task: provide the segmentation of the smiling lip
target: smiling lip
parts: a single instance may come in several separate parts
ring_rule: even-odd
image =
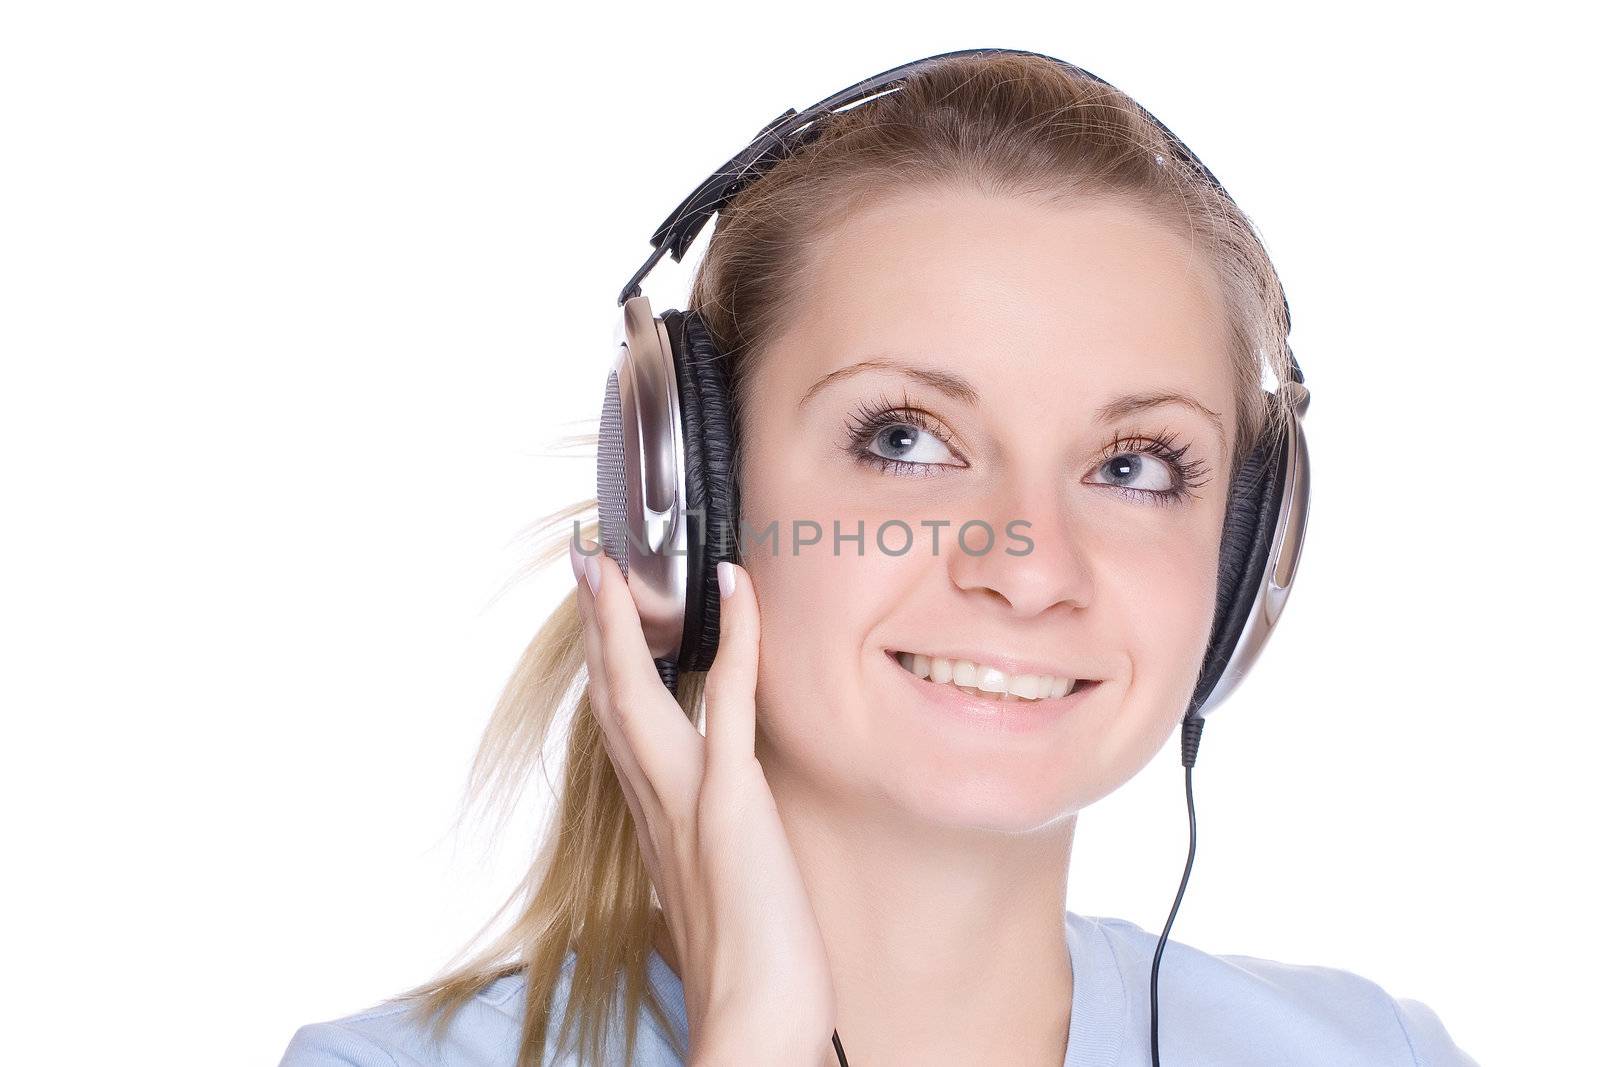
[[[1002,701],[966,693],[950,683],[935,683],[904,669],[894,657],[894,650],[884,649],[889,668],[907,681],[916,696],[967,724],[1002,733],[1026,733],[1048,728],[1097,693],[1100,680],[1089,681],[1063,697],[1033,701],[1021,700]]]
[[[891,658],[896,651],[903,651],[951,660],[967,660],[977,664],[995,667],[1011,678],[1021,674],[1044,675],[1056,677],[1093,678],[1093,670],[1080,666],[1077,671],[1066,669],[1058,664],[1048,664],[1041,661],[1026,660],[969,649],[952,651],[921,648],[886,649]]]

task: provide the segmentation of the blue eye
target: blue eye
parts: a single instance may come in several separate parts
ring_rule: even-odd
[[[917,463],[943,463],[955,458],[948,447],[928,431],[903,423],[892,423],[876,433],[868,444],[868,449],[885,459]],[[880,447],[888,453],[876,451]]]
[[[1118,486],[1152,492],[1165,492],[1174,488],[1177,483],[1173,471],[1164,462],[1133,453],[1124,453],[1102,463],[1097,470],[1106,471]]]
[[[1118,437],[1108,448],[1095,472],[1107,472],[1112,481],[1090,483],[1108,485],[1130,499],[1145,503],[1174,504],[1194,495],[1193,490],[1204,484],[1207,468],[1202,460],[1183,462],[1189,445],[1178,445],[1170,432],[1164,432],[1153,437]]]
[[[914,408],[894,406],[884,403],[874,406],[862,405],[852,419],[846,450],[860,462],[896,473],[927,476],[939,468],[965,465],[926,414]]]

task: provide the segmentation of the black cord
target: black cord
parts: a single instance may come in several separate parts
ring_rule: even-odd
[[[832,1039],[833,1045],[837,1055],[840,1067],[848,1067],[848,1063],[840,1039],[835,1029]]]
[[[1196,847],[1196,825],[1192,781],[1192,769],[1195,762],[1204,720],[1199,717],[1185,717],[1182,728],[1182,758],[1185,769],[1185,786],[1189,818],[1190,840],[1187,860],[1180,885],[1170,913],[1154,952],[1151,973],[1150,997],[1151,1057],[1152,1067],[1159,1067],[1158,1009],[1157,984],[1159,963],[1192,869]]]

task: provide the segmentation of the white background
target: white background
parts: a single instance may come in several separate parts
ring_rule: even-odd
[[[1596,761],[1594,602],[1594,99],[1585,40],[1554,6],[1478,7],[1045,5],[597,6],[323,3],[9,4],[0,27],[0,272],[4,742],[6,1059],[18,1063],[274,1063],[297,1025],[356,1010],[429,977],[497,906],[531,847],[529,822],[498,843],[449,829],[473,747],[514,658],[571,579],[565,563],[519,583],[525,523],[592,490],[592,460],[547,458],[550,442],[596,418],[621,286],[649,251],[647,236],[688,191],[775,116],[895,64],[959,47],[1024,47],[1075,61],[1130,92],[1192,145],[1258,223],[1291,296],[1295,349],[1312,388],[1313,519],[1292,608],[1254,676],[1210,723],[1194,777],[1201,845],[1172,937],[1208,950],[1348,968],[1434,1008],[1461,1045],[1487,1066],[1589,1058]],[[1188,832],[1176,735],[1149,768],[1081,818],[1068,906],[1161,929],[1183,868]],[[681,307],[690,265],[664,261],[645,286],[656,307]]]

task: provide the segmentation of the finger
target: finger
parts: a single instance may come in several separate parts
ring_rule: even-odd
[[[706,678],[705,699],[706,736],[708,772],[711,764],[729,765],[729,761],[745,762],[753,757],[754,709],[759,641],[758,607],[747,571],[736,563],[726,562],[718,564],[718,585],[721,592],[718,647]]]
[[[678,703],[663,684],[643,633],[639,615],[627,582],[616,562],[602,552],[585,557],[586,573],[598,576],[598,589],[593,592],[591,605],[598,634],[610,716],[657,796],[688,796],[699,775],[700,748],[705,743]]]
[[[609,706],[597,627],[594,620],[592,597],[583,575],[583,557],[577,550],[577,542],[568,545],[577,584],[575,593],[581,622],[586,659],[589,666],[588,699],[590,711],[600,726],[603,744],[635,823],[637,836],[653,881],[659,881],[659,867],[650,823],[659,809],[659,799],[639,768],[626,740],[615,725]],[[641,789],[652,806],[648,811],[642,802]]]
[[[610,696],[597,623],[595,619],[591,594],[584,576],[584,563],[587,558],[580,549],[580,543],[585,551],[593,550],[592,542],[569,542],[569,550],[576,581],[576,598],[581,621],[591,705],[607,734],[612,732]],[[620,745],[624,751],[612,753],[614,757],[624,760],[630,769],[636,770],[637,765],[624,745]]]

